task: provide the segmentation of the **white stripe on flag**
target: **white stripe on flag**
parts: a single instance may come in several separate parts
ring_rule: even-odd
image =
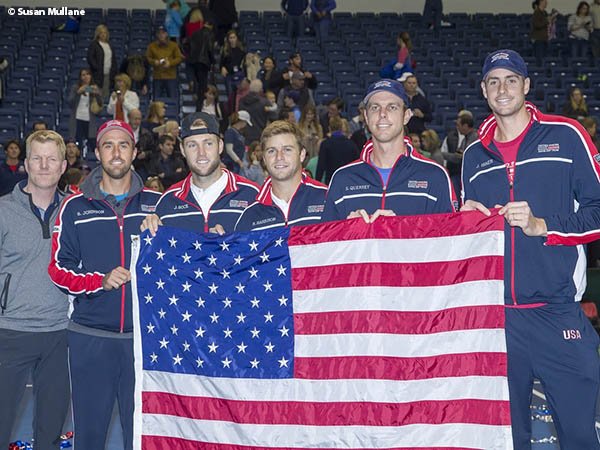
[[[374,239],[354,240],[339,242],[327,242],[316,244],[290,246],[290,254],[293,268],[315,267],[368,262],[373,263],[379,262],[384,263],[429,263],[437,261],[454,261],[481,256],[500,256],[504,253],[501,244],[503,238],[502,233],[495,231],[490,231],[477,234],[418,239]]]
[[[196,441],[246,446],[307,448],[307,436],[311,436],[310,448],[354,448],[437,447],[484,448],[490,450],[511,449],[510,427],[466,424],[423,425],[419,424],[394,427],[353,426],[349,427],[335,426],[268,425],[238,424],[220,421],[198,420],[174,417],[175,416],[145,414],[143,418],[144,434],[158,436],[169,436]]]
[[[400,403],[416,401],[437,400],[477,399],[508,401],[508,389],[503,377],[485,377],[481,376],[457,377],[404,381],[382,380],[364,380],[360,379],[350,380],[261,379],[221,378],[169,373],[156,371],[146,371],[143,377],[143,391],[154,392],[168,392],[178,395],[196,397],[206,397],[248,401],[331,402],[357,402]]]
[[[463,330],[430,334],[418,335],[366,334],[304,335],[295,335],[295,356],[300,357],[326,357],[359,356],[423,357],[450,354],[489,352],[506,352],[506,347],[503,329],[477,329],[475,330]]]
[[[359,287],[327,288],[311,290],[301,290],[293,292],[294,312],[298,313],[371,310],[416,312],[435,311],[458,307],[496,305],[502,304],[503,290],[502,292],[503,280],[481,280],[447,286],[431,287],[383,287],[375,286]]]

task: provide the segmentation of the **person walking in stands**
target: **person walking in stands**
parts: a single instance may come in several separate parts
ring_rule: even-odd
[[[303,146],[304,137],[298,126],[286,121],[274,121],[265,128],[261,136],[261,145],[263,156],[263,161],[269,176],[263,184],[255,202],[244,210],[235,226],[236,231],[260,230],[287,226],[304,225],[320,223],[322,214],[326,191],[326,186],[311,178],[302,170],[302,165],[306,156],[306,151]]]
[[[87,57],[87,61],[92,73],[93,83],[97,85],[101,89],[103,98],[106,99],[109,94],[112,82],[117,72],[117,64],[116,55],[109,42],[109,31],[106,25],[101,24],[96,27],[93,40],[88,48]]]
[[[0,199],[0,289],[3,293],[0,298],[0,448],[8,448],[12,430],[26,385],[31,374],[35,405],[33,416],[33,436],[36,448],[42,450],[58,449],[63,426],[69,405],[70,395],[67,356],[67,323],[68,297],[54,286],[47,273],[48,256],[50,252],[50,233],[57,215],[62,196],[57,188],[59,180],[66,168],[64,141],[55,131],[37,131],[27,138],[25,165],[29,179],[20,182],[11,193]]]
[[[513,443],[516,449],[531,449],[531,415],[530,406],[534,377],[542,382],[562,449],[600,449],[595,427],[596,406],[600,380],[599,338],[579,306],[586,282],[584,244],[600,238],[600,157],[587,132],[578,122],[564,117],[544,114],[525,99],[531,85],[526,64],[521,56],[513,50],[504,49],[492,52],[486,57],[482,71],[481,89],[493,114],[483,122],[479,130],[480,139],[467,148],[463,155],[462,182],[464,204],[460,211],[478,210],[490,216],[490,208],[500,207],[497,213],[505,218],[505,261],[504,266],[508,376]]]
[[[75,439],[74,446],[88,450],[104,450],[107,433],[115,401],[118,403],[125,450],[131,450],[133,437],[134,382],[131,275],[129,271],[131,235],[137,235],[144,215],[153,211],[160,194],[144,188],[142,180],[131,168],[136,155],[134,134],[130,126],[122,121],[110,120],[98,129],[96,155],[101,165],[93,170],[80,187],[81,193],[72,195],[63,202],[52,235],[52,250],[48,271],[53,282],[61,289],[74,297],[73,305],[74,309],[68,327],[69,362]]]
[[[324,42],[328,37],[329,29],[332,19],[332,12],[337,6],[335,0],[311,0],[310,8],[312,13],[312,17],[317,38],[320,43]]]
[[[160,26],[156,32],[157,39],[149,44],[146,51],[146,58],[148,62],[153,68],[153,92],[154,98],[165,96],[174,99],[178,98],[177,67],[183,60],[183,56],[179,48],[178,44],[170,40],[167,31],[164,26]]]
[[[225,147],[219,133],[219,126],[214,116],[204,112],[198,112],[188,116],[183,120],[181,130],[182,143],[181,148],[191,172],[186,179],[167,190],[157,204],[156,213],[147,216],[142,225],[141,230],[149,229],[153,236],[160,225],[172,226],[196,232],[214,232],[219,233],[232,232],[235,224],[246,207],[254,201],[259,189],[255,183],[222,167],[220,157]]]
[[[359,160],[342,167],[335,172],[330,183],[323,217],[324,221],[342,220],[348,218],[362,217],[367,222],[373,222],[380,216],[446,213],[455,211],[457,204],[450,179],[445,170],[437,164],[414,151],[409,139],[405,139],[404,128],[413,114],[408,107],[408,97],[402,84],[395,80],[384,79],[370,85],[363,100],[365,107],[365,121],[372,136],[362,149]]]

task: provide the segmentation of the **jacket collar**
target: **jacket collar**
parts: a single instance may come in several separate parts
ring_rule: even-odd
[[[497,125],[497,121],[494,115],[492,114],[483,122],[479,128],[478,132],[479,138],[484,146],[488,149],[494,137]],[[525,106],[527,110],[531,115],[534,122],[540,122],[543,118],[543,114],[538,110],[536,106],[529,102],[525,102]]]
[[[360,160],[370,165],[373,165],[371,158],[374,149],[372,140],[368,140],[363,147],[360,156]],[[410,139],[406,136],[404,136],[404,143],[407,150],[406,155],[400,155],[396,161],[394,165],[400,160],[402,156],[411,156],[414,150]]]
[[[271,206],[273,205],[272,192],[272,182],[271,177],[268,177],[263,184],[256,198],[258,202],[264,205]],[[317,183],[309,177],[307,172],[303,170],[300,184],[297,189],[296,192],[300,189],[301,186],[311,183]]]
[[[175,186],[176,189],[174,193],[175,197],[181,200],[185,200],[190,192],[191,188],[192,178],[191,172],[180,184],[179,186]],[[225,190],[225,195],[238,190],[238,186],[235,174],[226,169],[221,169],[227,176],[227,184]]]

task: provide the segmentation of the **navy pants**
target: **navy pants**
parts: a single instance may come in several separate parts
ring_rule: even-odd
[[[100,337],[69,331],[68,337],[74,429],[74,450],[104,450],[115,400],[118,404],[125,450],[131,450],[133,438],[134,382],[133,339]]]
[[[514,449],[521,450],[531,448],[531,413],[530,408],[534,378],[539,379],[544,389],[558,435],[561,450],[594,450],[600,448],[594,425],[600,378],[600,359],[598,353],[599,337],[583,313],[578,303],[570,304],[548,305],[537,308],[506,308],[506,327],[508,362],[508,375]]]
[[[15,414],[18,410],[18,406],[23,396],[30,373],[32,375],[34,403],[33,422],[33,435],[36,450],[58,449],[60,445],[59,437],[62,433],[70,399],[67,357],[67,330],[51,332],[25,332],[0,329],[0,449],[8,448],[12,429],[17,418]],[[29,440],[30,436],[16,436],[22,440]]]

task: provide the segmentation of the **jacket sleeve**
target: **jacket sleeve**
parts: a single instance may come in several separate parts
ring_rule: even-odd
[[[461,171],[461,180],[462,192],[457,193],[460,197],[460,202],[463,206],[468,199],[475,200],[476,198],[474,191],[469,180],[472,173],[470,159],[468,155],[469,151],[468,149],[464,152],[463,157]]]
[[[133,91],[127,91],[124,97],[123,106],[124,114],[126,118],[131,110],[139,108],[139,103],[140,105],[138,94]]]
[[[79,196],[76,195],[65,200],[57,217],[52,236],[52,246],[50,262],[48,268],[49,275],[54,284],[64,292],[73,295],[85,294],[89,295],[102,290],[102,281],[105,274],[97,272],[87,272],[81,266],[81,260],[78,237],[75,229],[73,209],[70,205],[72,200]]]
[[[183,56],[180,50],[178,45],[174,45],[173,48],[172,60],[169,61],[171,66],[176,66],[180,64],[183,60]]]
[[[574,197],[579,205],[576,211],[569,214],[560,214],[544,217],[547,227],[547,245],[576,245],[589,243],[600,238],[600,156],[586,130],[577,121],[570,121],[575,129],[572,133],[576,135],[571,140],[574,147],[572,169],[572,186]]]
[[[336,175],[335,173],[331,179],[329,187],[326,194],[324,209],[322,216],[321,222],[326,222],[346,219],[347,215],[344,209],[337,204],[336,203],[342,196],[339,191],[336,181]]]
[[[109,98],[109,102],[106,109],[107,111],[107,113],[112,114],[114,115],[115,111],[116,100],[116,96],[114,96],[111,94]]]
[[[440,177],[440,181],[436,182],[435,184],[437,192],[436,193],[437,200],[435,209],[435,213],[445,213],[456,212],[458,205],[458,203],[450,177],[445,169],[441,166],[439,167]]]

